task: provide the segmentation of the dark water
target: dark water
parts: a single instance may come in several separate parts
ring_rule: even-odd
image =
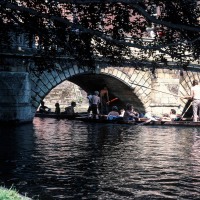
[[[86,124],[82,122],[62,120],[58,121],[54,119],[43,119],[35,118],[34,123],[13,128],[11,127],[0,127],[0,185],[8,187],[12,185],[23,194],[40,200],[81,199],[85,200],[89,199],[108,200],[112,199],[116,200],[133,199],[200,199],[200,128],[149,127],[120,125],[96,124]]]

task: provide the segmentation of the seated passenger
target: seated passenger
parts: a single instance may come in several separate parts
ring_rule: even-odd
[[[120,110],[120,115],[118,116],[123,117],[124,116],[125,110],[123,109]]]
[[[58,102],[55,104],[55,112],[56,114],[60,114],[60,106]]]
[[[170,112],[170,119],[172,120],[176,120],[177,119],[176,110],[175,109],[171,109]]]
[[[127,104],[126,107],[125,114],[124,112],[123,120],[126,122],[138,121],[139,115],[137,112],[135,112],[132,104]]]
[[[75,113],[74,109],[76,106],[76,102],[72,101],[71,104],[72,105],[65,108],[65,113],[64,111],[65,114],[74,115]]]
[[[42,113],[48,113],[52,110],[43,104],[45,104],[45,102],[43,101],[41,101],[41,106],[39,108],[39,112]]]
[[[147,112],[146,114],[145,112],[144,118],[146,118],[152,121],[157,121],[157,118],[151,115],[151,112]]]
[[[176,114],[176,110],[172,109],[170,110],[170,114],[164,114],[162,118],[161,117],[161,121],[173,121],[178,119],[178,118]]]
[[[119,114],[117,106],[113,106],[112,109],[113,110],[109,112],[107,116],[108,121],[109,120],[113,120],[119,118],[120,115]]]

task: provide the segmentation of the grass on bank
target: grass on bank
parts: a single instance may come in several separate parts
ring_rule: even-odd
[[[14,188],[8,189],[1,187],[0,188],[0,200],[28,200],[29,198],[21,196]]]

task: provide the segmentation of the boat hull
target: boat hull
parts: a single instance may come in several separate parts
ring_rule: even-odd
[[[114,124],[118,124],[137,125],[143,125],[148,126],[146,125],[157,126],[175,126],[194,127],[200,127],[200,120],[199,122],[187,121],[184,120],[180,121],[150,121],[150,122],[143,118],[138,121],[126,122],[121,119],[113,120],[108,120],[104,118],[96,119],[85,117],[85,114],[68,115],[63,113],[59,114],[60,115],[53,113],[41,113],[37,112],[34,117],[47,118],[65,119],[72,120],[76,120],[89,123],[95,123]]]
[[[77,118],[75,117],[79,117],[82,116],[78,114],[72,115],[65,114],[63,113],[59,114],[51,113],[42,113],[36,112],[35,117],[46,118],[50,118],[63,119],[67,119],[72,120]]]
[[[96,123],[100,123],[119,124],[136,125],[154,126],[176,126],[193,127],[200,127],[200,122],[186,121],[150,121],[150,122],[146,120],[147,121],[143,120],[145,119],[133,122],[125,122],[122,120],[116,120],[98,119],[94,119],[78,117],[75,119],[78,120],[85,122]]]

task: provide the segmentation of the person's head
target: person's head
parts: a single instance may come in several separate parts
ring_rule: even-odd
[[[133,105],[128,103],[126,106],[126,110],[133,110],[134,109]]]
[[[117,106],[113,106],[112,109],[112,111],[118,111],[118,107]]]
[[[94,92],[95,95],[99,95],[99,92],[97,91]]]
[[[176,110],[175,109],[171,109],[171,114],[176,114]]]
[[[76,102],[72,101],[71,104],[72,107],[75,107],[76,106]]]
[[[197,80],[193,80],[192,86],[193,84],[193,86],[198,85],[198,81]]]

